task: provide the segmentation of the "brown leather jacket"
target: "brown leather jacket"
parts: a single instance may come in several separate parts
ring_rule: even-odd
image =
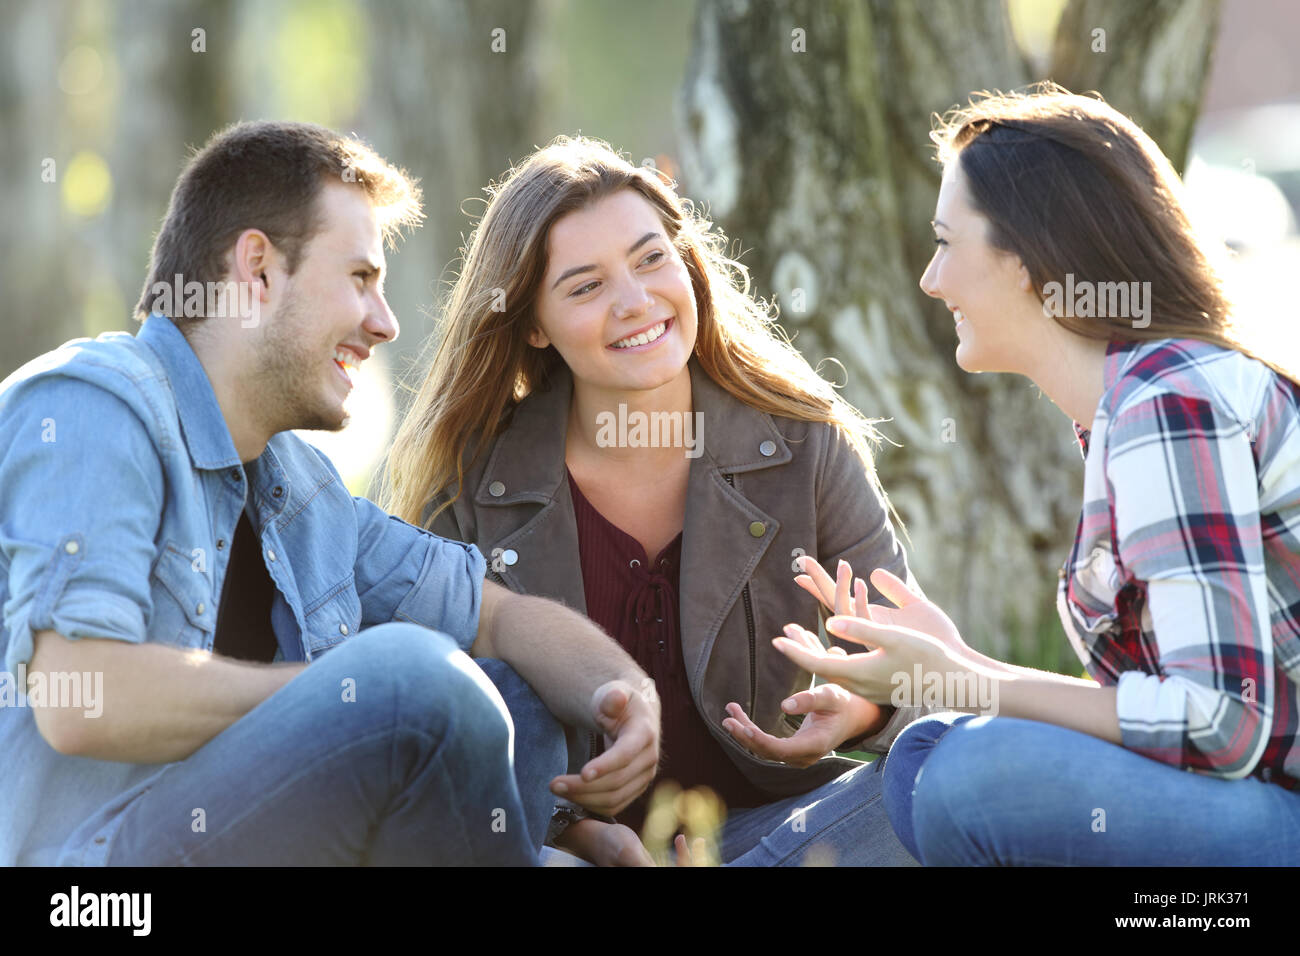
[[[805,769],[751,756],[721,726],[727,702],[739,701],[758,725],[776,736],[790,736],[798,725],[780,710],[783,699],[812,685],[812,678],[772,647],[771,641],[791,621],[816,631],[820,621],[818,602],[793,583],[795,557],[812,554],[833,575],[839,558],[847,559],[860,577],[881,566],[910,582],[905,554],[862,462],[829,425],[775,417],[744,405],[711,380],[691,359],[693,407],[702,414],[703,454],[691,461],[681,558],[679,607],[682,652],[694,701],[707,726],[742,772],[775,799],[809,791],[859,763],[832,755]],[[465,477],[463,494],[431,525],[435,534],[477,544],[489,563],[489,575],[516,592],[548,597],[586,613],[573,503],[566,478],[565,443],[572,382],[566,368],[549,390],[534,392],[517,407],[510,423]],[[881,753],[919,710],[901,707],[877,735],[853,743],[853,749]],[[570,748],[574,767],[589,758],[585,741]]]

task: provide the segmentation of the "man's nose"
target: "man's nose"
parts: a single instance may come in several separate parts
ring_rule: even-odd
[[[376,303],[369,311],[363,327],[372,337],[379,341],[394,341],[398,336],[400,329],[397,319],[382,294],[376,293]]]

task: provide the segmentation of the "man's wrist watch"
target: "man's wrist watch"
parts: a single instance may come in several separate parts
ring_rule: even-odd
[[[602,816],[575,805],[564,804],[555,806],[548,828],[545,841],[545,846],[557,846],[557,840],[570,826],[583,819],[593,819],[606,823],[614,823],[613,818]]]

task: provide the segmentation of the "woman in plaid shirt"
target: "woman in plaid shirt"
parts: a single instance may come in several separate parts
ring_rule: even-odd
[[[871,581],[900,607],[888,609],[851,600],[847,574],[835,583],[811,563],[800,582],[833,609],[860,613],[829,618],[827,630],[877,650],[848,658],[830,654],[798,627],[776,644],[800,664],[876,702],[924,703],[930,712],[899,735],[886,764],[885,801],[903,845],[926,864],[1071,865],[1279,865],[1300,863],[1300,391],[1295,373],[1253,351],[1237,329],[1209,250],[1189,224],[1174,168],[1144,131],[1103,102],[1045,85],[1030,93],[984,97],[949,115],[932,135],[945,168],[934,224],[937,248],[920,287],[949,306],[956,321],[957,361],[964,370],[1016,372],[1030,378],[1074,421],[1084,459],[1084,500],[1074,546],[1061,574],[1058,605],[1065,632],[1094,681],[1006,665],[969,648],[943,611],[881,570]]]

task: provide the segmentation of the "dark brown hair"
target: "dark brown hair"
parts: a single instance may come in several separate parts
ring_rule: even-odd
[[[353,183],[364,189],[377,212],[385,239],[391,244],[404,226],[417,225],[421,218],[419,186],[402,170],[391,166],[361,141],[312,124],[262,121],[236,124],[215,133],[204,147],[193,154],[178,179],[151,254],[149,274],[135,311],[142,318],[152,311],[155,283],[170,285],[178,274],[184,282],[221,282],[227,271],[226,255],[241,232],[252,227],[261,230],[285,256],[289,273],[297,268],[304,249],[321,225],[317,199],[326,181]],[[179,302],[168,311],[179,313]]]
[[[1041,299],[1049,283],[1065,283],[1067,273],[1078,283],[1150,282],[1149,325],[1138,328],[1127,318],[1054,315],[1056,321],[1073,332],[1095,339],[1142,340],[1183,337],[1202,340],[1252,356],[1294,381],[1297,373],[1260,356],[1236,321],[1218,264],[1225,254],[1199,235],[1186,214],[1182,183],[1172,165],[1147,133],[1096,95],[1076,95],[1049,81],[1019,93],[975,93],[968,104],[940,117],[931,133],[941,164],[958,161],[976,210],[989,222],[988,243],[1021,259]]]

